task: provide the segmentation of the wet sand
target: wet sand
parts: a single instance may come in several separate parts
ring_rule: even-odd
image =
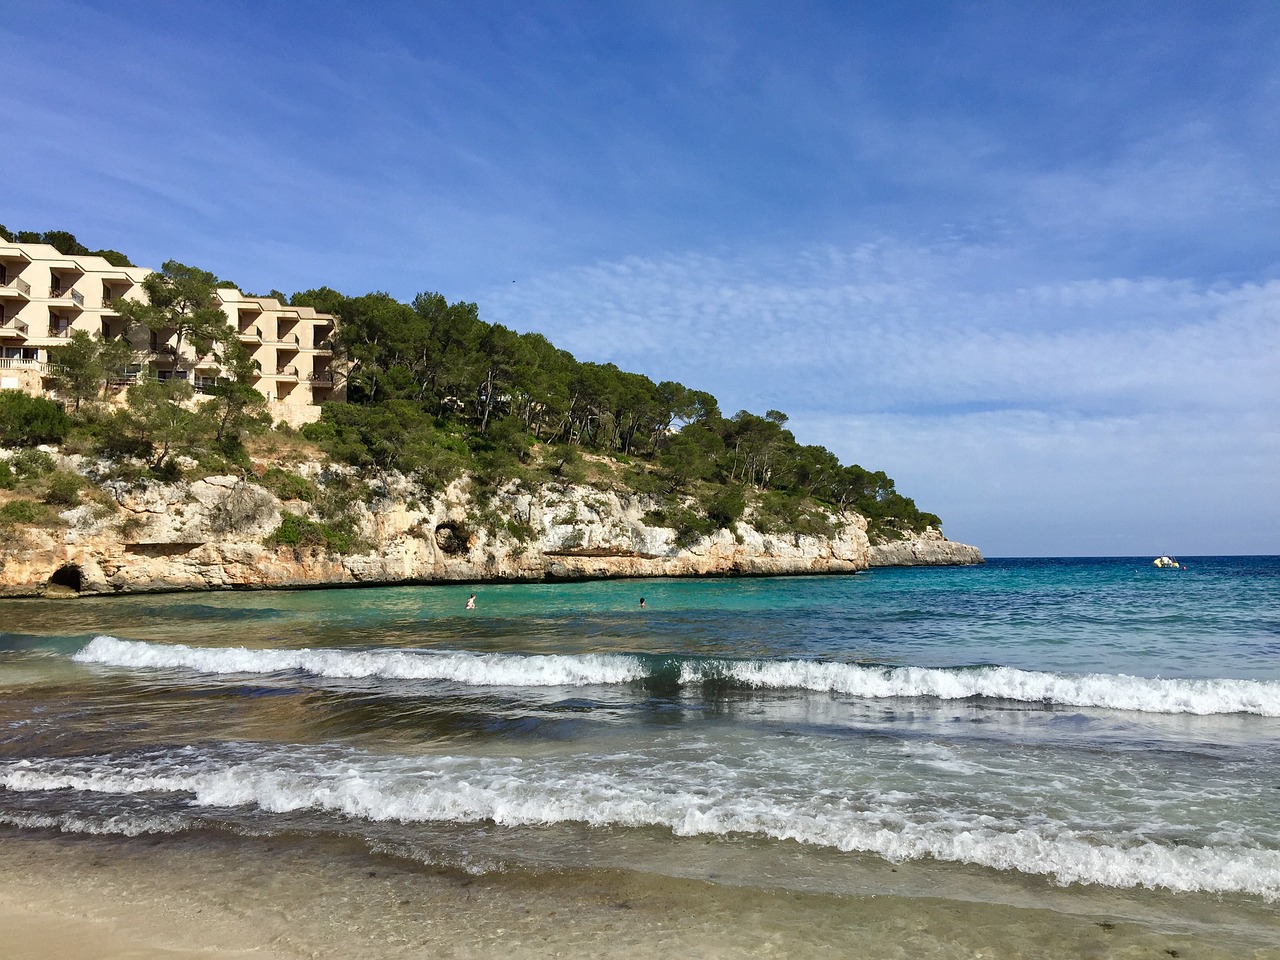
[[[120,839],[5,832],[0,841],[0,958],[141,958],[358,958],[731,957],[1004,958],[1280,958],[1257,929],[1164,929],[1130,920],[1009,906],[893,896],[839,897],[735,887],[617,871],[469,876],[349,849],[320,848],[308,837],[282,842],[235,838],[196,843],[171,837]]]

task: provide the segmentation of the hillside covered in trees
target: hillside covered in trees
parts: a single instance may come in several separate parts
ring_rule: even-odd
[[[324,286],[287,296],[275,290],[269,295],[338,317],[336,350],[346,370],[346,402],[325,404],[320,420],[301,429],[301,437],[334,461],[372,473],[397,471],[435,490],[468,473],[482,492],[516,480],[596,483],[645,495],[654,503],[653,520],[675,528],[686,541],[749,517],[757,529],[822,533],[831,509],[865,515],[872,542],[897,539],[941,523],[898,492],[886,473],[841,463],[828,449],[796,441],[782,412],[723,414],[715,397],[694,387],[575,358],[537,333],[521,333],[482,320],[476,303],[450,303],[437,293],[422,293],[406,304],[382,292],[351,297]],[[101,403],[124,365],[135,361],[114,342],[77,334],[67,346],[50,350],[66,412],[13,396],[0,404],[0,441],[9,446],[54,441],[84,452],[132,458],[158,477],[173,479],[179,454],[195,458],[206,471],[247,466],[246,442],[271,428],[264,398],[247,386],[248,372],[233,330],[218,323],[199,325],[220,281],[211,273],[171,262],[147,280],[151,307],[119,301],[117,308],[137,324],[187,328],[223,361],[230,376],[197,398],[188,382],[141,380],[128,387],[126,405]],[[3,236],[49,243],[66,253],[89,252],[70,233],[8,233]]]

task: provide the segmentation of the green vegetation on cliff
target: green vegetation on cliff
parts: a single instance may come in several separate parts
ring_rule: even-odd
[[[921,512],[885,473],[845,464],[823,447],[798,443],[780,412],[722,414],[714,396],[672,381],[661,382],[605,364],[578,361],[537,333],[521,334],[481,319],[475,303],[448,303],[442,295],[424,292],[407,305],[381,292],[350,298],[325,287],[293,295],[291,302],[338,316],[338,346],[348,362],[347,403],[326,405],[322,419],[302,431],[335,460],[373,469],[396,469],[438,486],[465,471],[492,487],[514,478],[535,482],[558,479],[584,479],[583,453],[609,458],[614,465],[600,481],[655,497],[667,522],[691,538],[731,525],[749,510],[756,525],[775,531],[825,532],[816,505],[856,511],[868,518],[873,539],[888,538],[940,523],[936,516]]]

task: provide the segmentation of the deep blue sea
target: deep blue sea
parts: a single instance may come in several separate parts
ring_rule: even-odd
[[[1159,925],[1190,915],[1212,941],[1216,923],[1254,943],[1265,942],[1280,889],[1280,557],[1184,557],[1181,570],[1157,570],[1148,558],[993,560],[978,567],[879,569],[853,576],[420,587],[0,602],[0,828],[15,836],[146,838],[330,836],[402,862],[471,875],[559,876],[586,869],[842,898],[875,893],[1086,912],[1121,903],[1136,922]]]

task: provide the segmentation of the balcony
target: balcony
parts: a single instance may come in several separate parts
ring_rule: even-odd
[[[0,358],[0,370],[25,369],[38,369],[42,372],[48,373],[56,366],[33,358],[19,357]]]
[[[31,292],[30,284],[19,277],[12,277],[0,283],[0,298],[21,299],[29,299]]]
[[[85,298],[79,291],[74,288],[65,288],[58,286],[51,285],[49,293],[49,299],[54,300],[65,300],[70,301],[70,305],[77,309],[83,309],[85,304]]]
[[[299,377],[298,371],[296,366],[281,365],[276,368],[276,378],[286,380],[298,381]]]
[[[263,341],[260,329],[256,326],[238,330],[238,338],[242,341],[261,344]]]
[[[69,322],[65,321],[59,322],[51,319],[49,333],[50,337],[63,338],[69,337],[73,330],[73,325]]]
[[[334,346],[333,340],[327,337],[323,339],[318,339],[314,342],[313,349],[318,352],[332,353]]]
[[[223,378],[197,375],[193,381],[193,386],[196,392],[203,395],[216,395],[224,393],[229,383],[227,379]]]
[[[330,370],[318,370],[311,372],[308,376],[308,382],[322,384],[332,384],[334,381],[334,373]]]
[[[25,339],[30,328],[26,322],[15,317],[7,319],[3,324],[0,324],[0,337],[20,336]]]
[[[132,364],[114,373],[110,377],[110,381],[113,386],[123,386],[142,381],[146,379],[146,369],[140,365],[132,365]]]

